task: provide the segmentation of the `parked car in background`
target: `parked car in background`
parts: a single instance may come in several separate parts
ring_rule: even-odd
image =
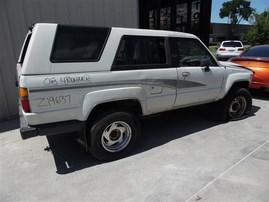
[[[261,45],[257,46],[254,46],[250,48],[243,52],[240,56],[236,57],[230,59],[230,61],[252,69],[255,73],[251,84],[250,87],[251,88],[262,90],[269,91],[269,45]]]
[[[228,40],[230,41],[223,41],[219,47],[218,49],[217,47],[216,58],[219,60],[227,60],[232,57],[239,56],[244,50],[243,43],[240,41]]]

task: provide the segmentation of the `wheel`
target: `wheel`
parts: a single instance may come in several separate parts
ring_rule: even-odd
[[[223,120],[227,121],[232,120],[239,120],[247,117],[251,112],[252,102],[252,98],[250,93],[247,89],[243,88],[239,88],[232,90],[224,99],[221,103],[223,105],[221,109],[220,109],[222,121]]]
[[[137,141],[140,131],[139,123],[136,117],[129,112],[114,112],[107,115],[103,115],[97,122],[96,121],[90,129],[88,136],[90,150],[93,156],[100,160],[105,161],[110,161],[122,158],[126,156],[134,147]]]

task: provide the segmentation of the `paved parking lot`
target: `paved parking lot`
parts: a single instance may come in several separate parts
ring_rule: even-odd
[[[22,141],[18,129],[18,119],[0,122],[0,201],[269,201],[269,96],[264,94],[258,94],[253,100],[253,113],[251,117],[240,121],[225,123],[212,121],[206,118],[203,110],[196,108],[183,109],[155,116],[142,120],[142,138],[135,151],[128,157],[114,162],[104,163],[96,160],[88,154],[76,143],[71,135],[66,135],[46,137],[38,137]]]

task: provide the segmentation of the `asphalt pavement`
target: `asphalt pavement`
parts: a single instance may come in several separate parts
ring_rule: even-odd
[[[252,115],[244,120],[225,123],[213,121],[207,118],[206,112],[198,107],[178,110],[154,116],[141,120],[142,128],[141,139],[134,152],[127,157],[116,161],[105,163],[96,160],[79,145],[72,134],[43,137],[37,137],[26,140],[22,140],[19,133],[19,119],[0,122],[0,201],[135,201],[180,201],[184,202],[191,201],[249,201],[254,202],[269,200],[269,94],[255,93],[253,100]]]

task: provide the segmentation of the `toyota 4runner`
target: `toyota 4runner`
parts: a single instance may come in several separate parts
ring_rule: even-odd
[[[195,35],[179,32],[135,29],[74,26],[55,24],[36,24],[30,28],[23,45],[17,65],[18,83],[22,111],[20,132],[23,139],[41,135],[50,135],[73,132],[80,132],[80,141],[96,158],[107,161],[124,157],[132,150],[138,140],[140,130],[138,118],[144,116],[180,108],[210,103],[218,110],[218,116],[224,120],[237,120],[245,117],[251,112],[252,102],[248,87],[252,79],[253,72],[249,69],[226,62],[219,63],[201,41]]]

